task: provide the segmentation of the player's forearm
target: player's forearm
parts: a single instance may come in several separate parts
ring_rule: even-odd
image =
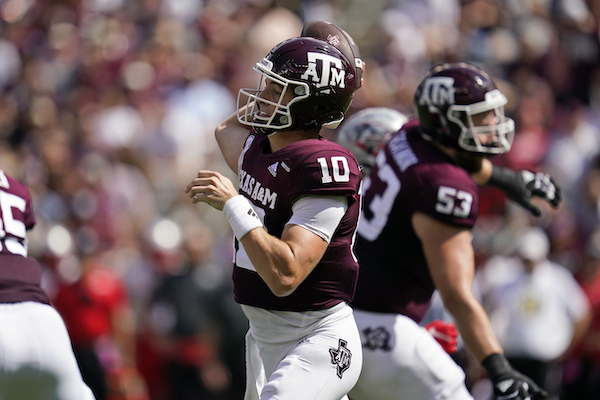
[[[235,190],[229,180],[219,180],[221,174],[213,174],[209,171],[199,171],[198,176],[186,189],[192,197],[194,202],[203,201],[218,209],[222,209],[236,238],[242,243],[244,250],[258,274],[276,296],[286,296],[292,293],[313,269],[325,253],[328,243],[312,232],[295,224],[287,224],[280,238],[270,235],[264,227],[260,218],[248,199],[241,195],[234,195]]]
[[[276,296],[281,297],[290,295],[304,280],[316,265],[320,258],[311,257],[307,259],[306,254],[299,246],[281,240],[271,235],[265,229],[254,229],[244,236],[241,241],[248,256],[258,274]]]
[[[449,312],[453,315],[456,325],[467,348],[479,363],[487,356],[493,353],[502,353],[503,351],[493,331],[487,315],[476,298],[472,298],[453,301],[444,299],[444,303]]]

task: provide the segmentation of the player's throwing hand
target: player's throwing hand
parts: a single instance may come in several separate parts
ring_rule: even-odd
[[[201,202],[207,203],[218,210],[222,210],[225,203],[231,198],[238,194],[232,182],[226,177],[216,171],[204,170],[200,170],[196,178],[186,187],[185,191],[192,200],[194,204]]]

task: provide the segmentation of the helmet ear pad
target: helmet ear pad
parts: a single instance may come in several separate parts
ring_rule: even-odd
[[[447,118],[440,112],[436,110],[429,113],[427,117],[427,122],[421,124],[421,131],[424,137],[430,141],[434,141],[446,147],[459,148],[457,145],[457,138],[448,124]]]
[[[304,121],[304,124],[299,128],[307,131],[313,129],[320,129],[322,125],[343,119],[344,114],[338,111],[327,112],[325,107],[322,105],[312,105],[310,109],[306,109],[295,114],[297,119],[300,119]],[[322,116],[318,119],[314,117],[317,113]],[[293,115],[294,113],[294,105],[291,108]],[[320,121],[326,121],[322,123]]]

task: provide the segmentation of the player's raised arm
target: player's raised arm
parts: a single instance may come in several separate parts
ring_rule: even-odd
[[[538,198],[547,202],[554,208],[558,208],[562,200],[562,193],[560,187],[550,175],[542,172],[535,172],[527,170],[516,171],[509,168],[495,165],[488,159],[484,159],[480,170],[471,174],[475,182],[480,186],[487,185],[496,187],[503,191],[508,198],[531,212],[534,216],[539,217],[541,213],[540,209],[532,202],[533,198]]]
[[[223,157],[230,168],[237,174],[238,170],[237,164],[246,139],[250,130],[250,127],[244,125],[238,121],[238,113],[237,111],[219,124],[215,130],[215,136]]]

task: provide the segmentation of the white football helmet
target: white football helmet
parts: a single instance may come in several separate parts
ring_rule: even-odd
[[[359,163],[365,167],[369,168],[373,166],[375,162],[375,156],[381,147],[382,148],[392,134],[399,130],[408,119],[404,114],[393,109],[382,107],[371,107],[360,111],[347,118],[341,127],[337,137],[337,142],[352,151]]]

